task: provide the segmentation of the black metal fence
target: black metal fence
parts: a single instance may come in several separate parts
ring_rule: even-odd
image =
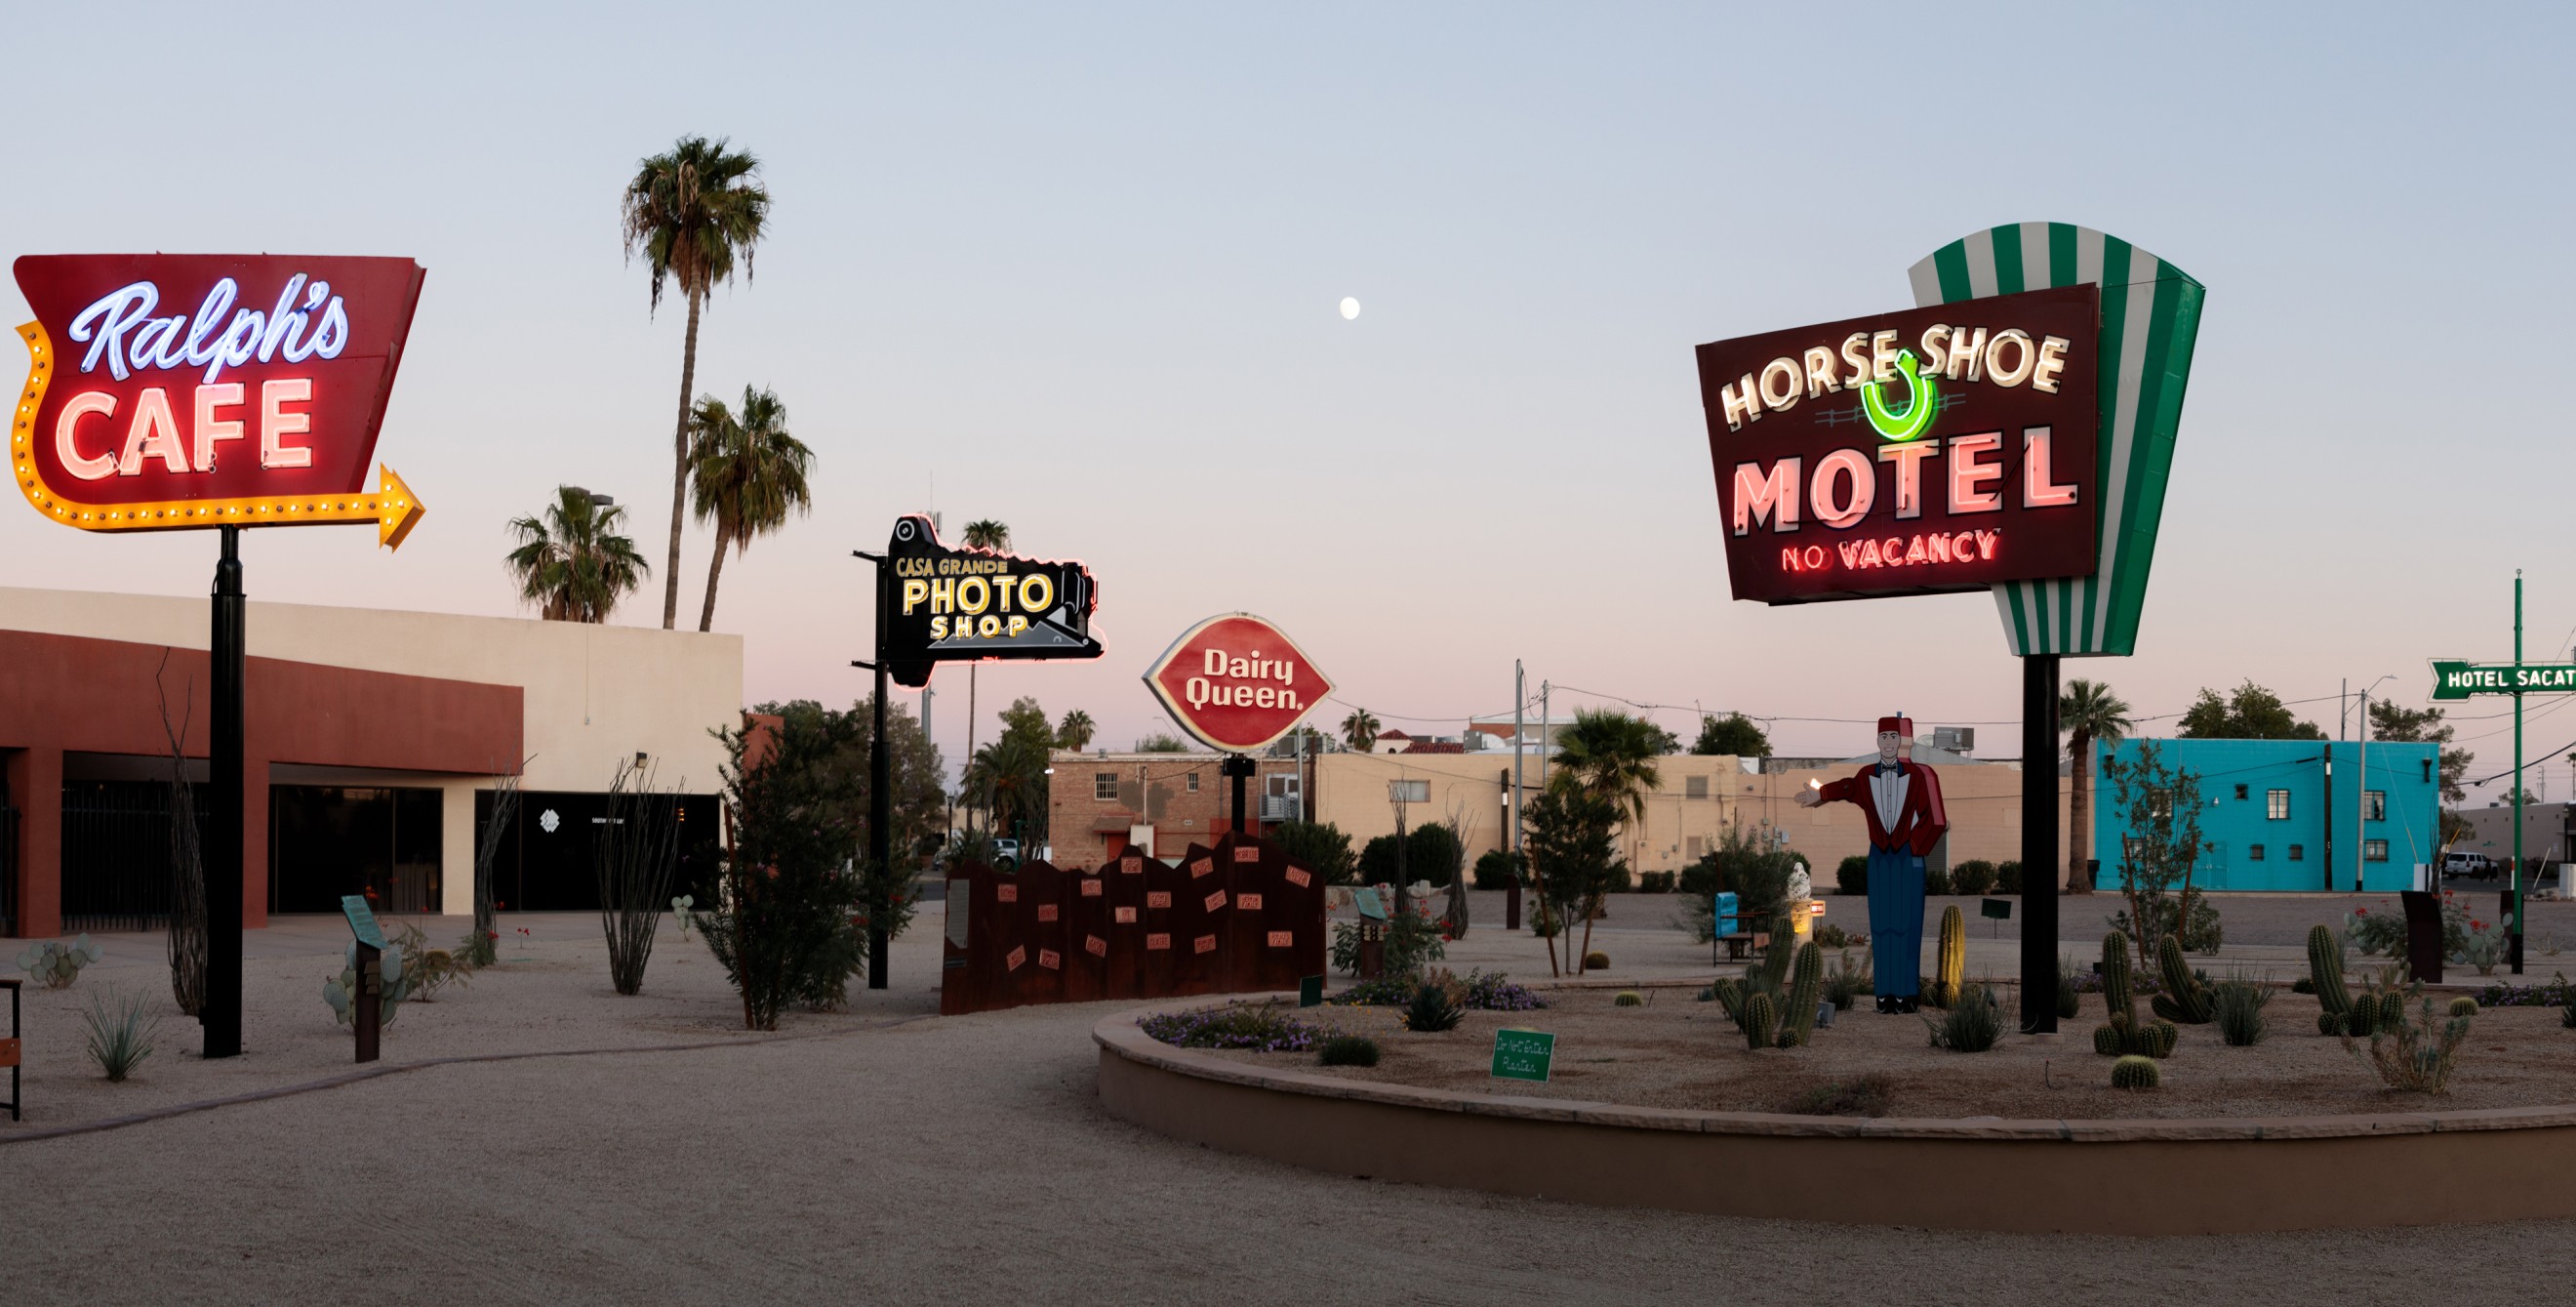
[[[0,806],[0,937],[14,937],[18,935],[18,831],[19,813],[14,807]]]
[[[172,795],[166,782],[84,781],[65,784],[62,796],[62,899],[64,932],[158,929],[167,924],[173,893],[171,850]],[[197,808],[200,844],[204,843],[206,809],[201,786]]]

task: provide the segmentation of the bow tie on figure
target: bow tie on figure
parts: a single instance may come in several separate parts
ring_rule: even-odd
[[[1881,1012],[1912,1012],[1917,1004],[1925,871],[1924,860],[1948,830],[1936,769],[1904,763],[1913,738],[1912,723],[1901,715],[1879,719],[1877,760],[1847,778],[1829,783],[1813,781],[1795,797],[1799,806],[1812,808],[1826,802],[1849,801],[1862,809],[1867,836],[1867,879],[1875,987]]]

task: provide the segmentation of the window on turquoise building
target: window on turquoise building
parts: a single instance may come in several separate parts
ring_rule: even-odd
[[[2388,841],[2384,839],[2364,840],[2364,856],[2366,861],[2375,862],[2388,862],[2389,852]]]
[[[2386,820],[2386,795],[2384,791],[2374,790],[2365,790],[2363,798],[2365,820],[2382,821]]]
[[[2242,801],[2248,799],[2248,784],[2238,783],[2233,786],[2236,800]]]
[[[2248,846],[2248,859],[2252,862],[2263,862],[2266,858],[2266,846],[2261,843],[2253,843]]]
[[[2290,815],[2290,792],[2286,789],[2267,789],[2267,820],[2288,820]]]
[[[2304,848],[2302,844],[2293,843],[2288,846],[2288,861],[2295,862],[2300,862],[2304,860]]]

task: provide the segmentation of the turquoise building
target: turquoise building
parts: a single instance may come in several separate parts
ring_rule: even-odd
[[[2196,887],[2226,891],[2397,892],[2418,885],[2417,867],[2437,861],[2439,797],[2438,744],[2370,742],[2365,760],[2358,742],[2205,739],[2122,740],[2116,747],[2097,747],[2094,784],[2093,856],[2100,860],[2099,886],[2115,890],[2129,821],[2099,763],[2112,755],[2128,766],[2151,744],[2165,769],[2199,776],[2201,834],[2207,846],[2193,873]]]

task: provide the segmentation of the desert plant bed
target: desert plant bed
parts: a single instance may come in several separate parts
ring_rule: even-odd
[[[2006,985],[1999,992],[2006,1033],[1990,1052],[1956,1053],[1931,1046],[1925,1021],[1943,1014],[1880,1015],[1857,1006],[1799,1048],[1753,1050],[1718,1003],[1695,1001],[1690,990],[1654,989],[1643,1006],[1618,1007],[1616,991],[1566,988],[1547,991],[1548,1010],[1522,1013],[1467,1011],[1454,1031],[1422,1034],[1405,1029],[1396,1009],[1331,1007],[1321,1025],[1374,1040],[1382,1053],[1376,1066],[1317,1067],[1313,1055],[1218,1052],[1208,1056],[1364,1081],[1469,1093],[1538,1097],[1687,1110],[1808,1113],[1820,1102],[1867,1103],[1876,1115],[1899,1118],[2095,1119],[2279,1117],[2531,1107],[2576,1102],[2576,1033],[2550,1008],[2490,1008],[2476,1015],[2444,1095],[2389,1091],[2369,1063],[2337,1038],[2317,1035],[2318,1000],[2283,990],[2269,1003],[2270,1033],[2252,1047],[2228,1047],[2216,1023],[2182,1025],[2154,1090],[2112,1089],[2113,1058],[2095,1054],[2090,1033],[2107,1019],[2100,995],[2084,995],[2079,1016],[2059,1021],[2063,1042],[2040,1044],[2014,1034],[2017,997]],[[1552,1076],[1546,1083],[1494,1079],[1489,1073],[1495,1032],[1503,1027],[1537,1028],[1557,1035]],[[2437,1018],[2446,1015],[2447,996],[2435,999]],[[1868,1081],[1869,1093],[1836,1092]]]

